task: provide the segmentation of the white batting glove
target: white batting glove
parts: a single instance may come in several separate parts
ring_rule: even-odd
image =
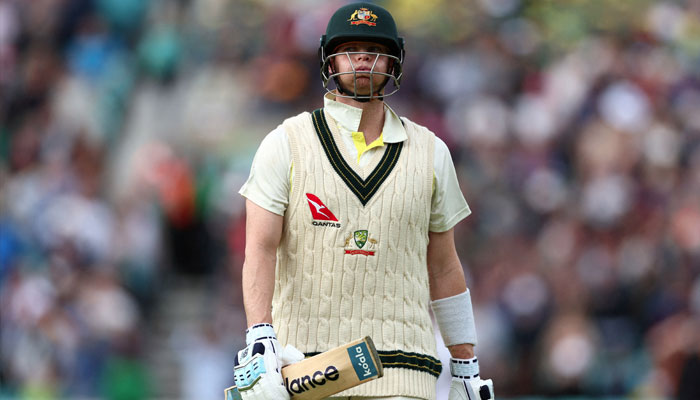
[[[271,324],[258,324],[247,330],[246,335],[247,347],[240,351],[235,359],[234,372],[235,382],[242,400],[289,400],[290,396],[284,384],[281,372],[283,366],[300,360],[304,358],[303,354],[291,346],[287,346],[283,352]]]
[[[448,400],[482,400],[495,399],[492,379],[482,380],[479,375],[479,369],[477,357],[469,359],[460,359],[450,358],[450,369],[452,376],[452,380]]]

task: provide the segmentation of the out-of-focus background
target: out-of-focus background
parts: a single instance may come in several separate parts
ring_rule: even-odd
[[[0,0],[0,399],[218,399],[231,380],[233,354],[244,345],[244,319],[240,288],[244,227],[243,199],[237,194],[261,139],[286,117],[323,105],[316,46],[329,16],[343,1],[293,0]],[[457,227],[457,243],[475,304],[482,375],[494,379],[499,398],[558,396],[700,399],[700,1],[602,0],[408,0],[379,2],[393,13],[408,44],[403,85],[387,102],[400,113],[430,128],[448,144],[473,215]]]

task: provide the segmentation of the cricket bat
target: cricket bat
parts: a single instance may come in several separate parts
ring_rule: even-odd
[[[284,367],[281,371],[287,391],[293,400],[319,400],[366,382],[383,376],[383,370],[382,365],[371,338],[367,336],[301,361]],[[236,386],[225,389],[225,400],[240,400],[241,396]]]

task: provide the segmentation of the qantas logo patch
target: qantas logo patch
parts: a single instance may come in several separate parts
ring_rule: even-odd
[[[311,223],[315,226],[329,226],[339,228],[341,227],[341,225],[336,217],[320,199],[315,195],[310,193],[306,193],[307,201],[314,221]]]

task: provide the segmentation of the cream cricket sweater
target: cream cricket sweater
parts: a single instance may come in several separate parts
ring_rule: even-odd
[[[289,139],[294,169],[292,189],[289,205],[284,217],[283,239],[278,249],[276,279],[272,316],[281,344],[291,343],[306,354],[325,351],[355,339],[369,335],[373,339],[384,366],[384,377],[345,391],[342,396],[405,396],[434,399],[436,380],[441,368],[437,355],[432,325],[429,314],[429,286],[426,262],[433,173],[434,136],[429,130],[404,119],[408,140],[391,144],[364,168],[360,167],[345,149],[336,124],[327,113],[318,110],[312,114],[304,113],[285,121],[283,125]]]

